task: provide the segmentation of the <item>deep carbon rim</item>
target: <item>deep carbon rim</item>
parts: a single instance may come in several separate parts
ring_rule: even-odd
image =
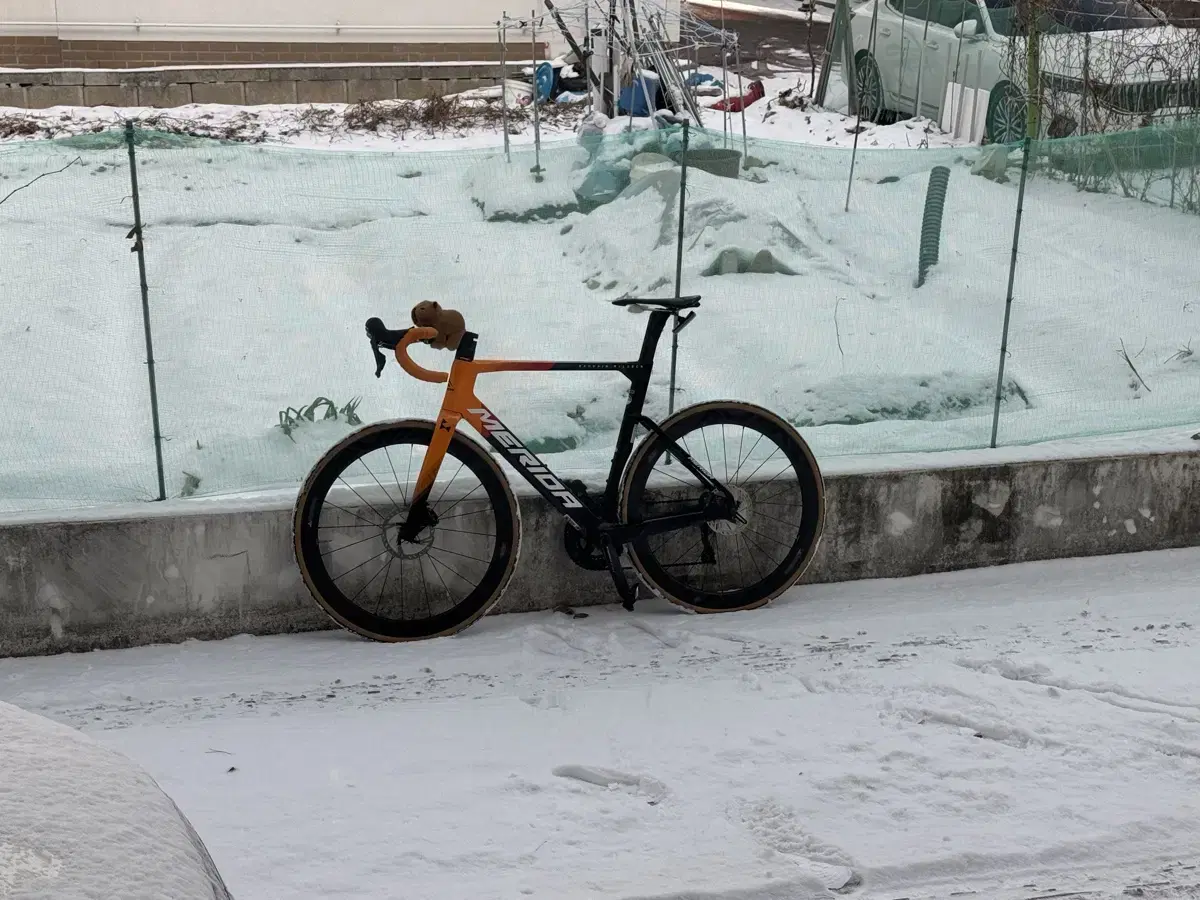
[[[460,434],[454,437],[428,502],[438,521],[407,542],[399,539],[399,527],[411,506],[411,486],[432,433],[432,423],[406,422],[368,426],[332,448],[315,467],[297,501],[295,520],[296,553],[304,579],[317,602],[342,626],[374,640],[415,640],[452,633],[468,625],[496,604],[513,571],[521,526],[509,486],[487,453]]]
[[[791,586],[803,574],[817,546],[824,515],[823,487],[815,459],[795,430],[769,411],[747,404],[725,402],[699,405],[682,411],[663,424],[663,430],[684,447],[699,465],[728,487],[748,514],[739,522],[714,522],[706,536],[702,525],[668,535],[642,538],[630,545],[631,560],[648,582],[671,601],[703,613],[760,607]],[[676,461],[664,478],[660,467],[668,455],[666,443],[651,434],[639,446],[625,478],[622,503],[623,520],[631,523],[674,511],[670,503],[694,502],[702,488]],[[769,449],[773,444],[779,455],[772,467]],[[760,563],[765,556],[771,559],[770,565]]]

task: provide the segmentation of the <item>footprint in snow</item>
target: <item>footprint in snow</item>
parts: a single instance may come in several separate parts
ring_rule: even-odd
[[[665,785],[655,779],[604,768],[575,764],[570,764],[557,767],[551,771],[555,776],[579,781],[606,789],[631,788],[640,794],[646,796],[649,805],[656,805],[664,799],[668,792]]]
[[[770,798],[742,806],[740,813],[740,822],[760,844],[769,850],[787,857],[806,874],[823,884],[828,890],[840,893],[850,893],[861,884],[862,880],[849,856],[834,845],[829,844],[810,834],[802,828],[795,813],[790,807],[784,806]]]

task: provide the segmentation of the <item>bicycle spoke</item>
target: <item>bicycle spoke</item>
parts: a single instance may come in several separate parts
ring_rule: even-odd
[[[445,520],[439,520],[439,530],[448,533],[464,534],[478,536],[492,537],[491,533],[485,532],[469,531],[458,529],[440,528],[440,522]]]
[[[406,484],[401,484],[390,456],[390,452],[386,444],[383,448],[397,485],[401,489],[403,505],[408,506],[406,491]],[[410,458],[411,456],[411,444],[410,446]]]
[[[383,582],[381,585],[380,590],[375,607],[374,614],[378,615],[380,606],[382,605],[383,596],[387,586],[391,566],[395,560],[395,557],[389,557],[387,565],[387,570],[385,573]]]
[[[355,518],[369,526],[375,528],[381,527],[382,523],[372,522],[358,515],[352,511],[336,505],[326,498],[324,505],[330,506]]]
[[[754,451],[765,435],[760,432],[754,444],[749,450],[745,459],[739,461],[738,467],[735,471],[733,478],[735,481],[740,473],[742,465],[753,456]]]
[[[749,476],[747,476],[743,483],[750,481],[757,472],[761,470],[764,465],[778,453],[780,448],[776,445],[776,449],[765,459],[759,465]]]
[[[483,486],[481,481],[476,487],[471,490],[468,494],[458,500],[444,512],[450,512],[467,499]],[[444,514],[438,517],[440,521],[444,521],[450,518],[455,518],[459,516],[448,516]]]
[[[799,524],[795,523],[769,515],[758,510],[755,510],[754,515],[759,516],[784,525],[799,531],[800,528]]]
[[[762,547],[743,533],[742,536],[746,543],[752,546],[765,556],[764,557],[773,562],[776,567],[779,563],[775,561],[773,556],[765,551]]]
[[[387,519],[376,510],[374,506],[370,503],[352,486],[339,474],[338,479],[340,481],[380,518],[381,522],[372,524],[382,525]]]
[[[486,563],[490,562],[486,559],[472,556],[456,551],[441,547],[431,546],[430,548],[430,552],[437,550],[438,552],[447,553],[468,559],[478,562]]]
[[[385,569],[390,563],[390,557],[388,565],[382,565],[376,573],[356,592],[354,596],[350,598],[350,602],[354,602],[374,581]]]
[[[470,585],[472,589],[479,583],[477,582],[471,582],[455,569],[445,562],[430,556],[431,562],[435,564],[435,566],[439,565],[444,567],[462,581]]]
[[[332,578],[334,582],[359,569],[385,554],[390,552],[386,547],[383,551],[341,574]]]
[[[675,558],[672,562],[666,565],[675,565],[692,549],[702,543],[702,538],[698,538]]]
[[[398,506],[387,490],[366,464],[365,457],[360,457],[358,461],[368,473],[370,476],[381,489],[388,501],[390,503],[394,506]]]
[[[459,467],[448,483],[447,483],[438,497],[430,506],[436,506],[454,481],[465,465],[465,463],[460,462]]]
[[[381,536],[377,534],[372,534],[367,537],[348,544],[345,544],[328,551],[321,554],[322,557],[328,556],[329,554],[353,547],[371,540],[377,539]]]
[[[769,479],[758,486],[757,489],[759,491],[763,490],[765,487],[775,481],[783,472],[788,470],[785,469],[778,472],[773,476]],[[784,490],[788,489],[785,486]],[[751,496],[755,496],[753,493]]]
[[[454,601],[453,596],[441,575],[437,567],[437,561],[431,556],[426,556],[430,561],[433,568],[446,593],[447,599],[450,600],[453,606]]]
[[[756,530],[747,526],[746,530],[749,531],[762,538],[790,549],[790,545],[771,536]]]
[[[729,473],[727,449],[727,445],[725,437],[725,424],[721,423],[721,441],[723,454],[725,477],[725,481],[728,482],[729,478]]]

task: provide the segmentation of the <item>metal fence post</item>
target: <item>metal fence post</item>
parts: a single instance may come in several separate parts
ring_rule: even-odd
[[[677,300],[681,295],[682,269],[686,202],[687,157],[689,144],[689,123],[685,120],[682,126],[682,147],[679,194],[679,212],[675,288],[675,296]],[[681,327],[679,313],[675,312],[673,320],[669,396],[669,415],[673,414],[675,399],[678,344],[678,334]]]
[[[1031,147],[1031,138],[1027,133],[1023,145],[1022,165],[1014,227],[1003,329],[995,397],[995,402],[990,444],[991,448],[996,448],[1000,407],[1003,390],[1003,382],[1007,352],[1012,303],[1020,233],[1023,211],[1023,205]]]
[[[136,253],[138,262],[149,385],[157,471],[158,491],[157,501],[166,500],[164,467],[162,452],[162,440],[156,382],[156,378],[144,251],[143,228],[140,207],[134,127],[132,121],[126,121],[125,135],[129,158],[134,224],[127,237],[135,240],[131,252]]]

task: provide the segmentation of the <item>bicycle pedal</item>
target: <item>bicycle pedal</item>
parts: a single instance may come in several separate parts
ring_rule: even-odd
[[[622,606],[625,610],[630,612],[634,611],[634,607],[637,602],[645,598],[645,593],[641,584],[636,582],[631,585],[630,591],[632,596],[622,602]]]

